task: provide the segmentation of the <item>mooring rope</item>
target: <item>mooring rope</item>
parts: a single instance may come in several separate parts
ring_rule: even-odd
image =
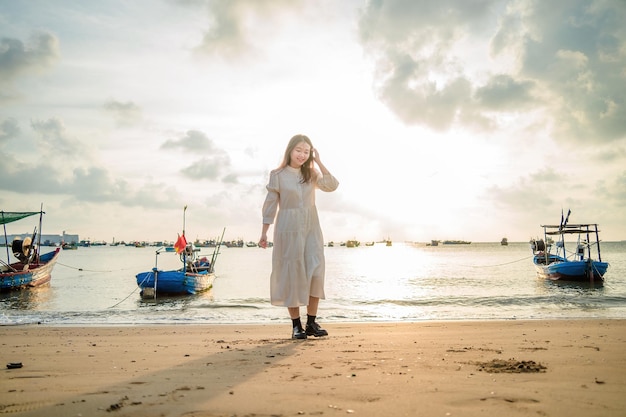
[[[136,292],[145,282],[149,277],[150,276],[150,272],[146,272],[146,275],[142,282],[138,284],[138,285],[133,291],[124,298],[117,303],[107,308],[110,309],[116,307],[120,304],[126,300]]]
[[[489,265],[465,265],[461,264],[460,266],[470,267],[474,268],[493,267],[495,267],[507,265],[519,262],[524,261],[533,257],[535,255],[531,255],[520,259],[509,262],[499,264]]]
[[[78,271],[92,272],[99,273],[113,272],[118,271],[123,271],[131,269],[129,268],[125,268],[114,270],[93,270],[85,269],[64,264],[63,263],[57,262],[56,264],[64,266],[68,268],[77,270]]]

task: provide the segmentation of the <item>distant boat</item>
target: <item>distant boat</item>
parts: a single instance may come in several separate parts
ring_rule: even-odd
[[[243,239],[237,239],[239,240],[235,240],[224,242],[223,241],[223,245],[229,248],[240,248],[244,247],[244,243]]]
[[[374,246],[375,244],[375,242],[373,241],[369,242],[366,242],[365,245],[368,246]]]
[[[503,237],[500,243],[501,243],[502,246],[507,246],[508,244],[508,239],[505,237]]]
[[[51,281],[51,274],[62,248],[58,247],[53,251],[40,255],[39,250],[41,238],[41,234],[37,232],[37,228],[35,228],[32,237],[27,237],[23,239],[19,238],[14,239],[11,245],[11,249],[15,258],[19,261],[9,264],[0,260],[0,291],[8,291],[40,286]],[[39,214],[39,230],[41,230],[42,218],[44,212],[40,210],[39,212],[10,212],[0,211],[0,224],[4,225],[34,215]],[[7,260],[9,259],[8,244],[7,246]],[[6,227],[5,229],[5,242],[7,242]]]
[[[597,224],[567,224],[571,211],[568,211],[567,217],[563,220],[563,214],[559,225],[542,225],[544,232],[544,239],[531,239],[530,243],[533,254],[533,262],[539,277],[557,281],[602,282],[609,265],[601,259],[599,232]],[[565,242],[565,235],[576,236],[576,242]],[[552,235],[558,239],[552,244]]]
[[[253,242],[254,241],[250,241],[246,243],[246,246],[249,247],[256,247],[258,246],[257,243]]]
[[[63,242],[60,247],[64,250],[76,250],[78,249],[78,245],[74,242],[68,243]]]
[[[360,246],[360,242],[356,240],[348,240],[346,243],[346,247],[352,248]]]
[[[438,246],[439,244],[439,240],[431,240],[431,242],[425,246]]]

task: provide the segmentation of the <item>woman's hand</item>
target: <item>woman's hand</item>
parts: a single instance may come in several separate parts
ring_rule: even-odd
[[[315,147],[312,150],[312,156],[315,162],[318,166],[321,172],[325,175],[329,174],[329,173],[328,169],[324,166],[322,162],[318,151]]]
[[[315,162],[319,165],[321,165],[321,162],[318,150],[315,148],[313,148],[312,151],[312,155]]]
[[[267,238],[266,234],[262,234],[262,235],[258,243],[259,247],[266,249],[268,245]]]

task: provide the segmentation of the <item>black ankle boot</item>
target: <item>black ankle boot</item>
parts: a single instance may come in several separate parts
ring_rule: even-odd
[[[311,336],[318,337],[327,336],[328,334],[327,330],[322,329],[318,323],[314,322],[310,323],[307,323],[306,328],[305,334]]]
[[[293,326],[292,339],[307,339],[307,333],[303,330],[301,326],[295,326],[294,328]]]

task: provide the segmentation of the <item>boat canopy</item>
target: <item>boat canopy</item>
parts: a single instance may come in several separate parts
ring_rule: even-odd
[[[20,220],[27,217],[39,214],[42,212],[12,212],[0,211],[0,224],[4,225],[5,224]]]
[[[592,232],[595,233],[600,231],[597,228],[598,224],[573,224],[569,225],[562,226],[558,225],[542,225],[545,231],[545,235],[551,235],[574,234],[583,234]],[[557,229],[555,230],[547,230],[549,229]]]

